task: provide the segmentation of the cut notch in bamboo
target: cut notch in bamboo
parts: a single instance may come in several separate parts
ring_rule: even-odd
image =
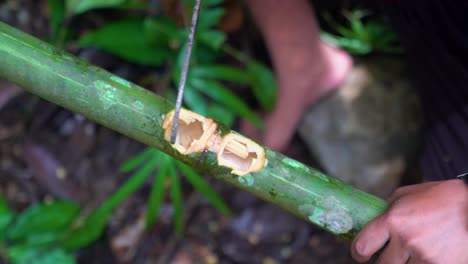
[[[232,173],[239,176],[243,176],[252,173],[257,172],[264,168],[266,161],[264,148],[251,140],[235,132],[231,132],[223,136],[217,129],[215,121],[185,109],[181,109],[179,116],[179,127],[173,147],[181,153],[186,155],[204,150],[208,150],[214,152],[217,157],[218,165],[230,168]],[[164,135],[165,140],[169,141],[172,131],[172,125],[174,118],[174,111],[170,111],[165,117],[162,126],[165,130]]]

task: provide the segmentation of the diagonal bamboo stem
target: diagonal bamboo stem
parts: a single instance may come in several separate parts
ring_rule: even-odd
[[[169,121],[174,105],[163,98],[97,67],[93,66],[46,43],[0,22],[0,77],[15,83],[34,94],[70,110],[81,114],[94,121],[143,143],[163,151],[203,172],[207,173],[247,191],[331,232],[345,238],[353,238],[366,223],[384,211],[389,206],[386,202],[376,197],[356,189],[338,180],[328,176],[292,159],[263,147],[231,131],[221,124],[187,111],[182,119],[186,126],[179,138],[179,143],[171,145],[167,136],[167,130],[162,126]],[[210,150],[202,162],[197,161],[203,149]],[[192,139],[200,136],[200,140]],[[184,142],[188,138],[190,142]]]

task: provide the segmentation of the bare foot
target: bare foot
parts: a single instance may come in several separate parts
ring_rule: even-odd
[[[242,122],[241,128],[241,132],[267,146],[274,150],[281,151],[287,147],[294,133],[304,111],[312,104],[324,96],[335,90],[344,81],[352,66],[352,59],[348,54],[325,43],[321,42],[319,51],[311,51],[306,54],[296,54],[296,57],[300,58],[299,68],[293,69],[284,69],[277,73],[279,90],[277,105],[274,111],[265,115],[265,126],[264,130],[257,129],[247,122]],[[304,60],[309,60],[305,64]]]
[[[283,150],[288,144],[305,109],[326,94],[334,90],[346,77],[351,68],[352,62],[350,56],[338,49],[333,48],[320,40],[320,30],[313,9],[308,0],[283,1],[271,0],[258,0],[254,1],[245,1],[249,8],[263,36],[275,69],[279,88],[277,105],[275,110],[265,116],[266,127],[262,132],[245,125],[241,129],[243,133],[257,140],[275,150]]]

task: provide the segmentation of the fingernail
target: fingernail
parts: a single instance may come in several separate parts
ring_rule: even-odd
[[[356,253],[357,253],[361,256],[364,256],[365,255],[365,251],[367,246],[367,243],[364,241],[357,241],[355,245],[355,249]]]

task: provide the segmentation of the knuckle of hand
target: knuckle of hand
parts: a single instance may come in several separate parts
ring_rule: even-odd
[[[383,221],[389,226],[391,230],[397,230],[401,227],[402,219],[401,221],[402,217],[400,210],[396,207],[394,207],[388,211],[384,216],[384,217]]]
[[[418,251],[418,246],[419,244],[416,238],[410,234],[406,233],[400,233],[399,236],[400,241],[403,246],[412,250],[413,251]]]
[[[402,194],[405,189],[404,187],[400,187],[398,188],[393,192],[392,196],[400,196],[401,192]]]
[[[393,192],[393,195],[400,196],[408,192],[412,186],[410,184],[409,186],[405,186],[399,187]]]

